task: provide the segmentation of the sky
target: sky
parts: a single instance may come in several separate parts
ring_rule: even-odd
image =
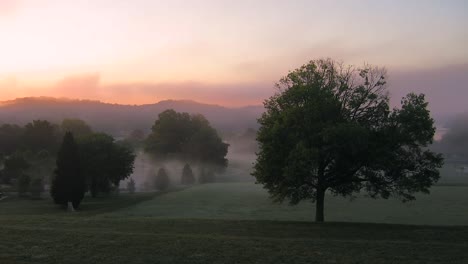
[[[390,76],[390,91],[398,98],[410,91],[426,92],[434,110],[439,113],[468,111],[468,105],[463,98],[468,98],[468,29],[468,1],[394,0],[340,0],[292,0],[288,1],[240,0],[236,1],[218,0],[175,0],[169,1],[141,0],[0,0],[0,101],[29,96],[49,96],[99,100],[112,103],[131,104],[153,103],[164,99],[185,99],[231,106],[259,104],[274,93],[274,83],[288,72],[312,59],[329,57],[354,65],[369,63],[388,68]]]

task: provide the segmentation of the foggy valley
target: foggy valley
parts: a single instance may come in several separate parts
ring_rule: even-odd
[[[234,264],[283,263],[468,264],[468,55],[467,48],[468,2],[463,0],[443,1],[343,1],[209,0],[57,1],[0,0],[0,199],[0,264],[76,264],[219,263]]]

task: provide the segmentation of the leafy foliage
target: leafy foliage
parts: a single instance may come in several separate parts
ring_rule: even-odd
[[[432,142],[435,129],[423,95],[410,94],[402,99],[402,108],[390,110],[384,70],[366,65],[360,69],[350,66],[345,66],[329,59],[313,61],[291,72],[277,83],[278,92],[264,103],[266,111],[259,120],[261,127],[257,136],[260,149],[253,173],[259,183],[262,183],[276,201],[288,200],[292,205],[306,199],[316,202],[316,221],[323,221],[324,194],[328,190],[337,195],[350,196],[364,189],[373,197],[388,198],[391,194],[399,197],[404,201],[412,200],[416,192],[428,193],[430,186],[438,180],[442,159],[441,155],[431,152],[427,148]]]
[[[65,132],[71,132],[74,136],[74,137],[78,139],[83,137],[90,136],[93,132],[90,126],[82,120],[78,119],[64,119],[61,124],[61,130]]]
[[[109,193],[115,186],[118,186],[119,182],[129,177],[133,171],[134,165],[135,155],[131,149],[125,146],[117,144],[111,136],[101,133],[97,133],[84,138],[79,142],[83,172],[86,177],[87,187],[93,197],[96,197],[99,192]]]
[[[146,151],[158,157],[167,158],[173,158],[200,163],[210,164],[220,169],[227,167],[227,159],[225,158],[227,154],[228,144],[224,143],[216,131],[202,115],[190,115],[187,113],[179,113],[173,110],[166,110],[160,114],[152,128],[152,132],[146,140]]]
[[[14,180],[18,179],[21,175],[25,174],[25,172],[30,166],[30,165],[26,159],[25,159],[23,154],[19,152],[15,152],[4,160],[4,167],[1,174],[2,178],[1,177],[1,182],[5,184],[12,184]]]
[[[59,127],[50,123],[50,122],[43,120],[34,120],[33,122],[26,125],[24,129],[23,139],[22,139],[25,149],[35,152],[46,150],[50,152],[56,152],[59,142]]]
[[[52,182],[51,193],[55,203],[60,204],[64,206],[71,202],[74,208],[78,208],[84,196],[86,185],[86,181],[82,171],[78,149],[78,147],[71,132],[67,132],[64,137],[63,141],[58,153],[56,165],[55,176]]]

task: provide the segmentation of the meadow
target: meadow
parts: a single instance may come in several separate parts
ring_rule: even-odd
[[[40,200],[30,200],[13,197],[0,201],[0,263],[180,263],[468,263],[468,226],[461,226],[468,223],[468,187],[435,186],[430,196],[418,196],[418,201],[408,204],[401,204],[395,200],[374,200],[360,196],[353,201],[327,195],[327,223],[319,224],[313,223],[313,204],[305,203],[295,207],[270,203],[266,192],[259,186],[252,183],[219,183],[195,186],[166,193],[150,193],[122,194],[94,199],[86,197],[80,211],[72,213],[60,210],[47,198]],[[350,222],[377,222],[373,223],[354,223]]]

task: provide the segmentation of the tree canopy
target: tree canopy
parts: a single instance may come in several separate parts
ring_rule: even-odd
[[[388,198],[392,195],[406,201],[415,199],[414,193],[418,192],[429,193],[429,187],[439,179],[438,169],[442,166],[443,160],[440,154],[435,154],[426,148],[432,143],[435,127],[423,95],[409,94],[401,100],[401,107],[390,110],[388,93],[386,89],[386,72],[382,69],[366,65],[362,68],[347,66],[329,59],[313,61],[291,72],[277,83],[278,92],[263,103],[266,111],[259,120],[261,126],[258,133],[259,151],[252,175],[265,187],[276,201],[288,200],[292,204],[296,204],[303,200],[311,200],[316,203],[316,221],[324,221],[324,195],[327,190],[335,195],[350,196],[364,190],[372,197]]]
[[[208,164],[222,168],[227,167],[227,161],[226,157],[228,148],[228,144],[224,143],[216,131],[202,115],[191,115],[187,113],[179,113],[171,109],[160,113],[158,118],[152,128],[152,132],[148,137],[146,141],[146,151],[160,158],[175,158],[187,161],[192,161],[196,163],[201,163]]]
[[[79,153],[80,153],[83,172],[87,180],[87,188],[91,193],[94,198],[100,192],[109,193],[113,187],[117,187],[120,181],[126,179],[132,174],[134,166],[135,155],[131,149],[125,146],[117,144],[112,136],[101,133],[96,133],[83,138],[79,143],[80,148]]]
[[[61,130],[65,132],[72,132],[75,138],[80,138],[88,136],[90,136],[93,132],[91,128],[87,123],[80,119],[64,119],[61,124]]]

